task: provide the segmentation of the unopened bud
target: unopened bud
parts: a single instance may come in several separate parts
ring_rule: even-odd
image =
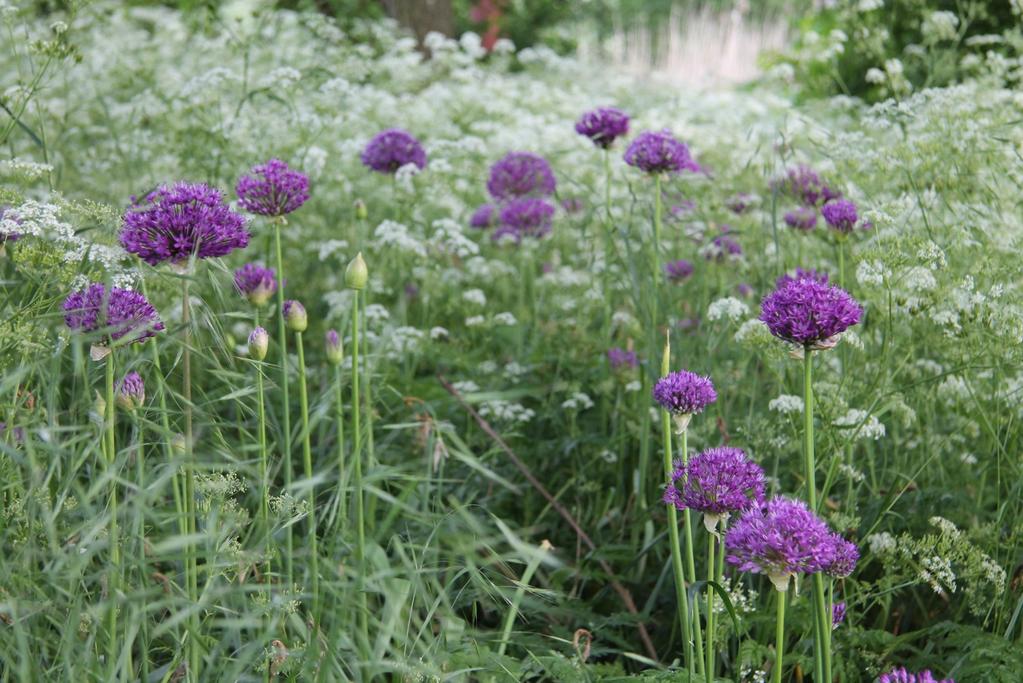
[[[327,360],[332,365],[338,365],[342,362],[343,356],[343,349],[342,342],[337,331],[332,329],[326,333],[326,340],[325,347]]]
[[[269,339],[267,331],[261,327],[256,327],[251,332],[248,339],[249,356],[256,360],[262,361],[266,358],[268,347]]]
[[[130,372],[123,377],[118,388],[116,399],[117,406],[123,410],[133,412],[142,406],[145,400],[145,390],[143,381],[140,375],[136,372]]]
[[[171,437],[170,443],[170,447],[173,454],[179,456],[185,455],[187,448],[186,440],[183,434],[177,433]]]
[[[353,205],[355,216],[357,220],[366,220],[368,217],[368,211],[366,203],[361,199],[356,199]]]
[[[308,323],[307,313],[301,303],[295,300],[286,300],[283,305],[283,313],[286,324],[291,331],[298,332],[303,332],[307,329]]]
[[[365,289],[368,279],[368,267],[360,251],[350,262],[346,268],[345,277],[345,284],[349,289],[360,290]]]

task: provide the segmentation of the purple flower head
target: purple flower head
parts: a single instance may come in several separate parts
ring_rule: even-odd
[[[289,167],[287,163],[277,159],[271,159],[265,163],[254,166],[251,170],[252,175],[246,175],[239,179],[236,188],[240,206],[251,213],[267,216],[282,216],[296,210],[309,199],[309,181],[306,175]]]
[[[21,238],[21,234],[12,228],[20,223],[20,218],[12,211],[10,206],[0,206],[0,248],[6,243],[13,243],[17,241]],[[6,221],[7,225],[3,225]]]
[[[652,393],[654,400],[670,413],[679,416],[700,414],[710,404],[716,401],[717,397],[712,381],[708,378],[685,370],[672,372],[658,380],[653,389]]]
[[[826,564],[822,570],[829,575],[838,578],[845,578],[851,574],[859,558],[859,552],[856,545],[837,534],[834,534],[833,541],[833,556]]]
[[[769,500],[765,505],[749,509],[728,531],[725,541],[727,551],[726,560],[743,571],[768,574],[778,590],[786,590],[789,578],[794,574],[819,572],[834,555],[834,536],[825,523],[801,501],[782,497]]]
[[[418,140],[407,131],[396,128],[392,128],[379,133],[372,138],[361,153],[361,160],[364,166],[376,172],[386,174],[395,174],[399,168],[412,163],[421,170],[427,165],[427,158],[424,148]]]
[[[634,351],[621,349],[620,347],[613,347],[607,351],[607,357],[613,371],[635,368],[638,366],[638,359],[637,355]]]
[[[807,269],[797,268],[794,275],[790,275],[786,273],[779,277],[776,281],[776,287],[780,288],[790,282],[805,279],[810,279],[822,284],[827,284],[829,280],[828,274],[812,269]]]
[[[784,214],[783,220],[789,227],[806,232],[813,230],[816,226],[817,222],[817,212],[815,208],[807,207],[799,207]]]
[[[116,402],[118,406],[125,410],[132,411],[141,407],[145,400],[145,390],[144,383],[140,375],[136,372],[129,372],[122,379],[117,388]]]
[[[832,629],[834,630],[844,622],[846,615],[846,606],[845,602],[838,602],[833,604],[832,609]]]
[[[842,196],[839,192],[827,186],[816,171],[806,165],[799,165],[788,170],[784,179],[775,183],[777,189],[786,192],[796,198],[808,207],[816,207],[822,203]]]
[[[715,236],[710,244],[705,248],[704,253],[705,258],[709,261],[723,262],[727,260],[736,260],[742,257],[743,251],[741,246],[736,240],[726,233]]]
[[[142,342],[165,328],[155,309],[144,296],[134,291],[112,287],[108,290],[103,283],[93,283],[85,289],[68,296],[63,305],[66,325],[73,331],[84,333],[102,332],[115,342],[126,343]]]
[[[877,683],[955,683],[954,679],[950,678],[944,679],[936,679],[930,670],[925,670],[918,673],[911,673],[903,667],[898,667],[880,675]]]
[[[303,332],[307,329],[308,323],[308,318],[306,310],[302,304],[296,300],[285,300],[282,307],[283,317],[288,328],[295,332]]]
[[[649,174],[672,173],[680,173],[687,170],[698,173],[701,169],[698,164],[694,161],[686,144],[676,139],[668,130],[658,132],[648,131],[641,133],[629,146],[624,156],[625,162]]]
[[[585,208],[585,204],[582,199],[575,197],[561,199],[560,205],[565,212],[572,214],[581,212]]]
[[[274,270],[253,263],[249,263],[234,272],[234,282],[237,289],[251,304],[258,306],[265,305],[276,291],[277,284]]]
[[[762,299],[760,320],[766,324],[773,335],[791,343],[809,347],[827,348],[833,344],[832,338],[860,321],[863,311],[857,302],[845,291],[837,287],[809,278],[804,278],[787,281]]]
[[[764,473],[760,466],[750,460],[742,449],[731,447],[722,447],[709,449],[693,457],[686,465],[678,464],[666,491],[665,500],[673,503],[678,510],[693,509],[706,515],[705,523],[712,531],[718,519],[743,511],[756,504],[762,503],[764,494]]]
[[[166,262],[182,264],[194,256],[200,259],[223,256],[238,248],[244,248],[249,244],[250,234],[246,229],[244,217],[232,211],[226,204],[220,191],[205,184],[180,182],[170,187],[162,186],[131,206],[124,214],[120,242],[125,250],[138,256],[150,265]]]
[[[330,328],[325,335],[325,351],[328,362],[332,365],[339,365],[343,359],[343,350],[341,338],[336,330]]]
[[[852,233],[858,221],[858,216],[856,206],[852,201],[845,199],[840,199],[826,203],[822,208],[821,212],[828,226],[844,234]]]
[[[542,156],[528,152],[510,152],[492,166],[487,184],[488,191],[496,200],[508,200],[524,196],[545,197],[555,194],[556,180],[550,165]]]
[[[511,201],[500,211],[500,227],[493,233],[492,237],[496,242],[503,237],[510,236],[516,243],[521,242],[523,237],[541,238],[550,233],[554,207],[545,200],[531,197],[521,197]]]
[[[492,227],[496,223],[499,213],[498,208],[494,205],[489,203],[485,203],[476,208],[469,221],[470,227],[480,229],[486,229]]]
[[[738,215],[742,215],[752,207],[753,203],[753,197],[747,193],[739,193],[726,200],[726,206],[729,210]]]
[[[736,287],[736,291],[741,297],[746,298],[751,297],[754,293],[752,286],[747,283],[739,283]]]
[[[626,135],[629,129],[629,117],[619,109],[610,107],[597,109],[584,113],[575,125],[576,132],[591,139],[596,146],[607,150],[618,137]]]
[[[683,259],[666,262],[663,267],[665,275],[670,282],[678,284],[683,282],[689,278],[694,272],[694,267],[690,261]]]

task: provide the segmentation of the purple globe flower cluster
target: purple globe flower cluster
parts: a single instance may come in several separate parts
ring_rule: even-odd
[[[775,189],[790,195],[800,202],[801,206],[785,213],[783,218],[788,227],[805,232],[812,232],[817,227],[818,209],[827,226],[843,236],[852,234],[859,221],[856,205],[852,201],[842,197],[842,193],[826,184],[816,171],[805,165],[799,165],[788,170],[784,179],[774,182]],[[869,224],[863,223],[862,227],[867,228]]]
[[[486,187],[496,203],[487,203],[477,207],[470,219],[471,228],[485,229],[498,226],[491,237],[495,241],[507,239],[517,244],[525,237],[542,238],[551,232],[555,206],[546,199],[555,193],[556,180],[550,165],[542,156],[529,152],[510,152],[492,166]]]
[[[743,250],[741,246],[729,233],[730,227],[724,226],[723,232],[713,238],[710,244],[705,247],[703,253],[706,260],[721,263],[727,261],[734,261],[740,259],[743,254]]]
[[[727,446],[709,449],[696,455],[686,464],[677,463],[670,482],[665,491],[664,501],[675,506],[679,510],[691,509],[703,513],[708,529],[712,531],[720,518],[726,518],[733,513],[739,513],[764,502],[764,473],[761,467],[749,459],[742,449]]]
[[[821,212],[828,226],[842,234],[846,235],[852,233],[859,219],[856,206],[852,201],[845,199],[838,199],[827,203],[821,208]]]
[[[141,342],[163,330],[164,326],[155,309],[143,295],[133,291],[114,287],[108,289],[103,283],[93,283],[86,288],[67,297],[63,305],[65,324],[73,331],[83,333],[102,333],[113,342],[124,344]]]
[[[710,404],[716,401],[717,395],[712,382],[709,378],[686,370],[672,372],[658,380],[654,387],[652,392],[654,400],[670,413],[677,416],[700,414]]]
[[[801,164],[788,169],[784,178],[774,183],[775,188],[792,196],[808,207],[816,207],[830,200],[841,197],[841,193],[827,185],[816,171],[807,165]]]
[[[663,269],[666,277],[671,283],[679,284],[685,281],[691,277],[694,271],[693,265],[690,261],[683,259],[671,261],[664,264]]]
[[[626,350],[619,347],[613,347],[607,351],[607,357],[611,367],[615,371],[637,368],[639,362],[637,354],[631,350]]]
[[[847,609],[845,602],[837,602],[832,605],[832,630],[836,629],[845,621]]]
[[[251,236],[245,227],[245,219],[227,206],[220,191],[201,183],[179,182],[170,187],[163,186],[147,195],[143,200],[135,202],[124,214],[120,242],[125,250],[138,256],[150,265],[166,262],[180,265],[195,257],[200,259],[223,256],[235,249],[247,247]]]
[[[255,214],[273,217],[283,216],[297,210],[309,199],[309,181],[306,175],[289,167],[287,163],[277,159],[271,159],[265,163],[254,166],[251,170],[252,175],[243,176],[236,184],[236,192],[239,198],[239,205],[244,209]]]
[[[746,511],[727,533],[725,543],[727,551],[726,561],[742,571],[766,574],[779,591],[786,590],[790,578],[795,575],[823,572],[836,577],[845,577],[851,573],[858,558],[856,547],[828,528],[827,524],[809,509],[804,502],[784,497],[777,497]]]
[[[630,120],[627,114],[616,108],[610,107],[603,107],[584,113],[575,124],[576,132],[589,138],[598,147],[604,149],[610,148],[616,139],[624,136],[628,133]]]
[[[524,197],[547,197],[554,194],[556,187],[556,180],[549,162],[541,156],[530,152],[510,152],[492,166],[487,184],[488,191],[495,200],[504,201]]]
[[[678,140],[668,131],[647,131],[640,134],[629,146],[624,156],[625,163],[652,175],[666,173],[676,174],[685,171],[698,172],[702,169],[693,159],[686,144]]]
[[[486,229],[494,226],[499,216],[499,208],[493,204],[487,203],[481,205],[475,209],[470,219],[470,226],[477,229]]]
[[[499,241],[503,238],[509,238],[517,244],[525,237],[542,238],[551,232],[553,215],[555,210],[552,205],[543,199],[532,197],[521,197],[509,201],[499,212],[499,225],[491,237],[495,241]]]
[[[362,152],[360,157],[363,165],[375,172],[394,175],[401,167],[412,164],[421,170],[427,165],[427,155],[421,143],[410,132],[397,128],[392,128],[379,133],[370,140]]]
[[[809,207],[798,207],[785,213],[783,217],[784,222],[791,228],[807,232],[816,228],[817,222],[817,213],[815,208]]]
[[[276,291],[277,287],[276,275],[274,270],[253,263],[249,263],[234,272],[234,282],[237,289],[251,304],[258,306],[265,305]]]
[[[930,670],[925,670],[918,673],[911,673],[904,667],[897,667],[879,676],[878,683],[955,683],[954,679],[950,678],[940,679],[935,678],[933,674]]]
[[[143,380],[139,373],[133,371],[126,374],[120,382],[117,388],[116,401],[118,406],[125,410],[132,411],[137,409],[142,406],[145,400],[145,389]]]
[[[814,349],[829,348],[834,345],[836,336],[860,321],[863,311],[857,302],[845,291],[813,277],[804,276],[791,278],[784,281],[780,280],[777,288],[762,299],[760,320],[765,323],[773,335],[791,343]]]
[[[809,279],[824,284],[828,284],[829,280],[829,276],[825,273],[812,269],[803,269],[797,267],[794,275],[790,275],[786,273],[780,276],[776,281],[776,287],[780,288],[790,282],[805,279]]]
[[[741,215],[747,212],[753,205],[753,197],[747,193],[737,193],[726,201],[726,207],[736,215]]]

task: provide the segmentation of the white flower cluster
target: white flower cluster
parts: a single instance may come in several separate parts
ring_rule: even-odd
[[[724,319],[732,322],[736,322],[746,317],[749,313],[749,307],[745,303],[734,297],[726,297],[713,302],[708,306],[707,317],[708,321],[718,321]]]
[[[561,407],[566,410],[585,410],[593,407],[594,403],[590,397],[586,394],[581,392],[577,392],[572,394],[570,398],[562,402]]]
[[[868,439],[877,440],[885,436],[886,430],[884,424],[879,421],[876,416],[859,409],[850,409],[846,414],[835,419],[833,424],[841,429],[846,430],[855,439]]]
[[[526,408],[520,404],[501,400],[491,400],[481,404],[478,411],[481,416],[503,422],[512,423],[527,423],[535,417],[535,413],[532,409]]]

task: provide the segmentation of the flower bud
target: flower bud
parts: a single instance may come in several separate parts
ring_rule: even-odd
[[[368,267],[360,251],[350,262],[346,268],[345,277],[345,284],[349,289],[360,290],[365,289],[368,279]]]
[[[308,324],[307,313],[301,303],[295,300],[286,300],[283,305],[283,313],[286,324],[291,331],[300,333],[306,331]]]
[[[356,199],[353,205],[355,216],[357,220],[366,220],[368,217],[368,211],[366,203],[361,199]]]
[[[186,440],[183,434],[178,433],[171,437],[170,443],[170,447],[173,454],[179,456],[185,455],[187,448]]]
[[[145,400],[145,392],[143,380],[137,372],[130,372],[123,377],[118,387],[116,398],[116,405],[124,411],[133,412],[141,407]]]
[[[338,365],[342,362],[343,356],[343,348],[342,343],[337,331],[332,329],[326,333],[326,355],[328,362],[332,365]]]
[[[251,332],[248,339],[248,348],[250,357],[261,362],[266,358],[268,347],[269,339],[267,331],[262,327],[256,327]]]
[[[106,410],[107,404],[102,394],[97,390],[95,393],[95,399],[93,405],[93,410],[90,416],[95,423],[101,426],[104,424],[106,417]]]

